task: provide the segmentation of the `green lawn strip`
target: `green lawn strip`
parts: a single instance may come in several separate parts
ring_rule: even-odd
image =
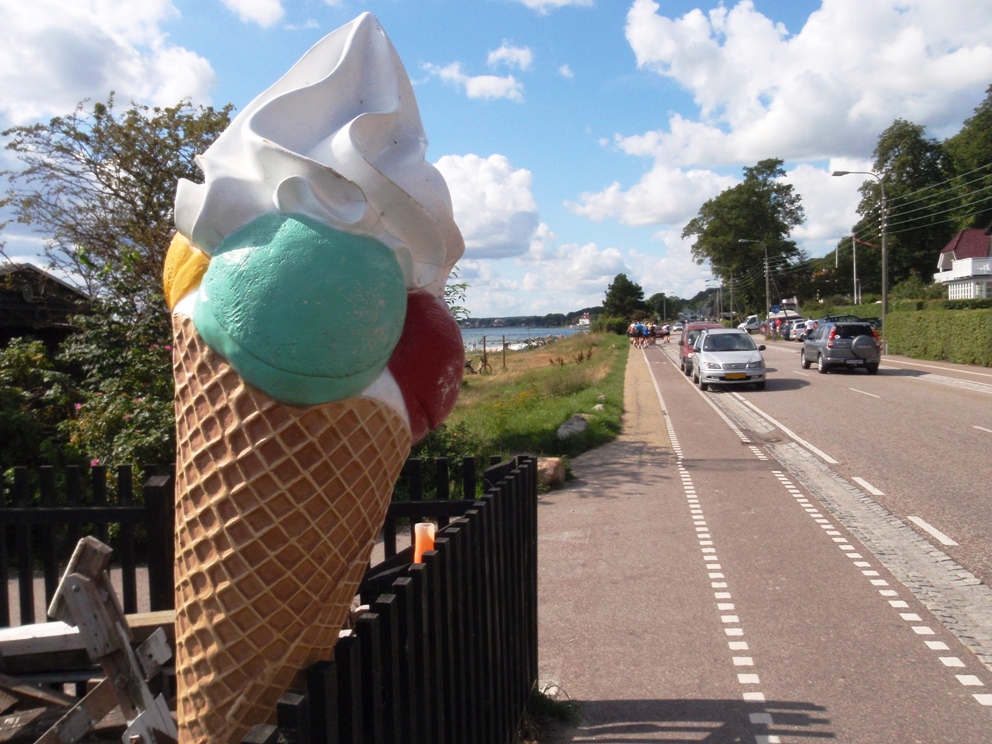
[[[442,455],[461,457],[474,454],[486,457],[497,454],[505,458],[521,453],[574,456],[614,439],[620,431],[624,375],[629,349],[627,339],[611,334],[590,334],[570,337],[547,347],[509,354],[506,371],[498,363],[493,374],[466,376],[458,405],[444,426],[434,432],[415,449],[415,455],[426,458]],[[583,433],[561,440],[557,438],[557,428],[574,414],[589,414],[590,427]],[[575,359],[581,354],[586,356],[591,349],[591,356],[580,362]],[[597,404],[603,404],[602,410],[594,410]]]

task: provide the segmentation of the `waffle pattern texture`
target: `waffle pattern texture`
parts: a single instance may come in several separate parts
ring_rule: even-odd
[[[300,670],[321,659],[330,659],[384,518],[394,484],[411,448],[410,428],[394,410],[375,400],[356,398],[305,408],[283,405],[245,384],[223,359],[209,350],[187,317],[175,315],[174,363],[178,452],[176,498],[176,654],[180,743],[238,742],[253,724],[274,722],[276,700],[297,681]]]

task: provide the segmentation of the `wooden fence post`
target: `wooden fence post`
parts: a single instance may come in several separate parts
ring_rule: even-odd
[[[172,476],[151,476],[143,486],[146,514],[146,526],[148,538],[148,568],[150,603],[152,611],[175,609],[175,580],[174,576],[175,550],[175,514]]]

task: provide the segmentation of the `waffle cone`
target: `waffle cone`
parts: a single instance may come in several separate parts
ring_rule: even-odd
[[[381,527],[393,486],[411,447],[409,426],[393,409],[375,400],[357,398],[305,408],[282,405],[247,384],[201,340],[188,317],[174,316],[174,352],[178,457],[176,493],[176,667],[180,743],[238,742],[254,723],[274,722],[277,698],[298,682],[298,672],[319,659],[333,659],[333,649]]]

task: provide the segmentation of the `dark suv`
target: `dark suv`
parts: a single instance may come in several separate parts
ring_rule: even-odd
[[[880,362],[881,344],[872,326],[866,322],[821,322],[809,337],[804,340],[800,355],[801,366],[806,370],[814,363],[821,374],[828,372],[833,368],[854,369],[860,367],[865,368],[869,374],[877,374]]]

